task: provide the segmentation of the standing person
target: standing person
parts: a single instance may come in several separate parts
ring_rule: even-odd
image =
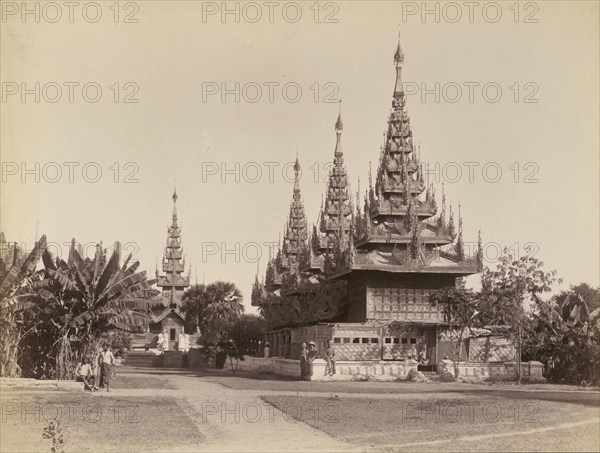
[[[270,356],[270,347],[269,342],[267,342],[265,343],[264,352],[264,358],[269,358]]]
[[[161,331],[158,335],[157,344],[157,348],[161,354],[163,351],[163,349],[164,337],[162,332]]]
[[[307,361],[305,368],[305,373],[306,379],[310,380],[313,373],[313,366],[312,362],[318,357],[318,352],[316,348],[316,344],[312,341],[308,343]]]
[[[312,341],[308,344],[309,350],[308,348],[307,361],[310,363],[314,361],[314,359],[318,357],[318,352],[316,348],[316,344]]]
[[[188,367],[188,353],[190,345],[189,335],[185,333],[184,327],[182,325],[181,332],[179,338],[179,348],[182,352],[182,364],[184,367]]]
[[[307,372],[307,363],[308,351],[306,346],[306,342],[301,344],[300,353],[300,365],[301,377],[302,379],[306,376]]]
[[[96,347],[95,350],[90,359],[90,366],[92,374],[93,380],[93,389],[97,390],[99,389],[98,385],[100,384],[100,367],[98,357],[99,359],[99,352]]]
[[[327,363],[325,371],[325,374],[329,374],[331,376],[336,373],[335,366],[335,348],[331,344],[331,340],[327,340],[327,345],[325,351],[325,359]]]
[[[186,354],[188,353],[190,347],[190,343],[189,334],[184,333],[184,328],[182,328],[182,329],[179,341],[179,346],[182,351]]]
[[[163,351],[165,351],[169,350],[169,335],[166,327],[163,331]]]
[[[110,391],[110,382],[112,370],[112,366],[114,366],[115,360],[113,353],[110,351],[110,347],[108,344],[104,344],[102,352],[100,353],[101,363],[101,368],[102,380],[105,384],[108,392]]]

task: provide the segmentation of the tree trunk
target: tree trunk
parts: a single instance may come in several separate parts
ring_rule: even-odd
[[[67,380],[72,378],[72,370],[73,366],[72,361],[72,352],[70,342],[68,338],[68,334],[65,334],[60,340],[57,349],[57,353],[55,358],[56,366],[56,374],[55,378],[62,380]]]
[[[523,313],[522,312],[522,301],[519,297],[515,301],[518,307],[515,307],[517,315],[516,338],[516,355],[515,359],[516,367],[516,381],[517,385],[521,384],[521,358],[522,340],[521,325]]]
[[[21,331],[13,326],[5,329],[4,328],[1,334],[0,345],[0,376],[5,377],[17,377],[19,373],[19,367],[17,361],[18,352],[21,335]]]
[[[453,357],[454,373],[456,379],[458,379],[459,375],[459,368],[461,353],[462,349],[463,329],[461,329],[457,345],[455,347],[455,357]]]
[[[521,384],[521,360],[522,344],[520,320],[517,326],[517,334],[516,357],[516,379],[517,385]]]

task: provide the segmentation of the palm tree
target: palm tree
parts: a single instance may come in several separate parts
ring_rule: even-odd
[[[206,291],[206,287],[204,284],[198,285],[199,284],[190,286],[185,292],[182,297],[182,310],[185,315],[186,330],[193,331],[196,327],[201,325],[200,320],[204,318],[204,313],[208,303]]]
[[[229,282],[217,281],[206,286],[206,306],[204,310],[204,316],[200,321],[200,325],[202,332],[206,333],[206,337],[217,342],[221,341],[224,334],[237,322],[244,311],[242,303],[242,293],[233,283]]]

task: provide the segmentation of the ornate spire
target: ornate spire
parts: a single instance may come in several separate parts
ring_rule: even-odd
[[[408,215],[408,207],[412,202],[416,215],[420,220],[428,218],[435,214],[431,203],[422,203],[417,198],[425,191],[427,186],[424,179],[424,173],[421,167],[417,149],[413,144],[413,136],[410,124],[410,119],[405,109],[405,97],[402,86],[401,71],[405,59],[399,39],[394,59],[396,74],[396,80],[392,100],[392,107],[384,134],[384,143],[381,149],[379,164],[375,179],[374,196],[371,202],[371,208],[373,219],[379,223],[383,221],[389,223],[406,223],[413,220],[403,218]]]
[[[463,223],[461,213],[461,205],[459,201],[459,210],[458,217],[459,215],[458,226],[458,235],[457,242],[455,248],[456,255],[461,261],[465,259],[464,247],[463,238]]]
[[[450,203],[449,214],[448,230],[448,234],[451,238],[453,242],[456,237],[456,234],[452,206]]]
[[[180,291],[189,286],[189,276],[183,276],[185,265],[183,259],[183,253],[181,245],[181,229],[178,224],[178,220],[176,206],[176,202],[178,197],[175,189],[172,196],[173,202],[172,224],[168,227],[168,232],[164,255],[163,254],[162,271],[166,274],[158,277],[157,286],[161,287],[164,291]]]
[[[172,225],[171,227],[175,226],[176,228],[177,224],[177,211],[176,204],[178,197],[176,191],[176,189],[175,188],[172,196],[173,202]]]
[[[300,198],[300,191],[299,180],[301,169],[299,162],[298,153],[298,149],[296,155],[296,160],[293,168],[294,168],[295,177],[294,181],[293,198],[295,200],[299,200]]]
[[[343,123],[341,117],[341,100],[339,104],[339,109],[338,118],[335,125],[335,129],[337,138],[336,139],[336,143],[334,155],[337,157],[343,155],[343,153],[341,141],[341,137],[343,130]]]
[[[299,179],[301,169],[297,155],[294,167],[295,177],[292,199],[290,206],[289,214],[284,231],[283,246],[284,254],[283,258],[289,265],[289,269],[290,273],[294,273],[298,268],[300,257],[304,252],[306,247],[306,242],[308,238],[307,223],[300,190]]]
[[[394,94],[403,94],[402,76],[401,72],[404,61],[404,54],[401,46],[400,31],[399,29],[398,34],[398,42],[396,51],[394,57],[394,61],[396,68],[396,82],[394,90]]]

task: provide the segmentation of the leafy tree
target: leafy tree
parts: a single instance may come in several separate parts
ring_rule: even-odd
[[[456,379],[459,375],[459,365],[463,341],[465,338],[465,333],[475,325],[476,319],[478,312],[478,300],[477,296],[472,290],[459,287],[448,287],[432,292],[429,298],[430,305],[441,307],[446,321],[451,325],[447,332],[454,341],[452,356],[454,364],[454,373]]]
[[[261,350],[259,350],[259,343],[264,338],[266,330],[266,321],[260,316],[252,314],[242,314],[238,321],[233,326],[228,335],[228,337],[234,340],[240,355],[254,355]]]
[[[543,262],[527,255],[515,261],[506,247],[499,259],[497,270],[484,269],[482,276],[482,285],[480,307],[481,311],[480,316],[484,324],[508,326],[507,332],[509,337],[516,346],[515,356],[517,379],[517,383],[521,383],[521,362],[523,339],[523,329],[529,319],[525,310],[525,303],[532,302],[534,309],[543,306],[542,294],[551,290],[552,283],[557,282],[556,271],[547,272],[543,271]]]
[[[241,303],[242,297],[241,291],[231,282],[218,281],[205,286],[197,284],[184,293],[182,311],[191,319],[196,318],[204,339],[206,343],[216,344],[223,340],[224,336],[239,319],[245,309]]]
[[[554,299],[558,305],[562,305],[567,298],[572,298],[573,295],[579,296],[585,303],[589,312],[592,312],[600,307],[600,288],[594,288],[586,283],[581,283],[577,285],[571,285],[570,289],[562,291],[554,297]]]

